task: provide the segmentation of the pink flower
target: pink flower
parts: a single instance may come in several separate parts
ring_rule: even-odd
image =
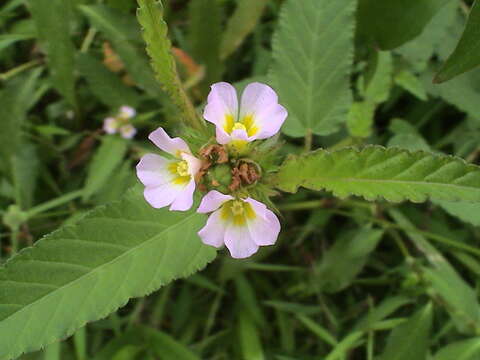
[[[191,208],[193,201],[193,194],[196,186],[194,178],[201,166],[201,161],[196,158],[192,155],[188,146],[181,138],[170,138],[162,128],[159,128],[149,135],[149,139],[160,149],[172,155],[175,159],[168,159],[155,154],[147,154],[142,157],[136,168],[137,176],[145,186],[144,195],[147,202],[156,209],[170,205],[170,210],[184,211]]]
[[[122,137],[126,139],[131,139],[136,135],[137,131],[135,127],[130,124],[127,124],[120,127],[119,131]]]
[[[121,107],[120,108],[119,112],[117,116],[120,118],[124,119],[128,119],[132,118],[136,116],[136,111],[134,108],[125,105]]]
[[[213,212],[208,219],[206,225],[198,233],[204,243],[218,248],[225,244],[233,258],[245,258],[250,256],[258,251],[259,246],[273,245],[276,241],[280,230],[280,224],[278,219],[274,213],[267,209],[266,205],[251,198],[241,199],[237,199],[229,195],[225,195],[217,191],[213,190],[206,194],[203,198],[197,212],[202,213],[206,213]]]
[[[249,142],[259,139],[264,139],[275,135],[280,129],[287,116],[287,112],[285,108],[278,103],[278,97],[274,90],[267,85],[255,82],[248,85],[243,92],[239,110],[237,94],[235,88],[231,85],[225,82],[221,82],[212,85],[204,112],[204,118],[208,121],[216,125],[216,138],[218,143],[223,144],[227,144],[232,141]]]
[[[109,117],[105,119],[104,118],[103,129],[107,134],[114,134],[117,132],[118,126],[117,121],[116,119],[112,117]]]

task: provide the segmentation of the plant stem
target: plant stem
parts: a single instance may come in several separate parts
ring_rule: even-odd
[[[22,72],[41,64],[42,62],[41,60],[37,59],[30,61],[7,71],[7,72],[0,74],[0,80],[6,81],[7,80],[17,75]]]
[[[27,211],[28,218],[30,218],[56,207],[60,206],[82,196],[83,194],[83,189],[68,193],[50,201],[44,203],[36,206]]]

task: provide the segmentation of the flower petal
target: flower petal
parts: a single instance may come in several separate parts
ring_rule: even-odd
[[[188,210],[192,207],[193,201],[193,195],[195,188],[195,182],[193,178],[188,184],[188,185],[183,188],[180,192],[178,192],[176,197],[172,203],[170,207],[170,211],[184,211]]]
[[[131,125],[132,124],[126,124],[128,125],[123,125],[119,130],[123,138],[128,139],[132,139],[135,135],[137,132],[136,128]]]
[[[236,140],[251,141],[246,131],[242,129],[237,129],[232,131],[231,138],[232,140]]]
[[[141,159],[139,163],[137,164],[136,169],[137,176],[142,183],[147,187],[153,187],[162,185],[170,183],[174,177],[172,173],[168,170],[168,166],[172,161],[168,160],[161,156],[154,154],[145,154]]]
[[[176,186],[171,183],[167,183],[158,186],[146,187],[144,191],[144,198],[152,207],[157,208],[161,208],[169,205],[173,203],[179,194],[183,191],[184,187]]]
[[[210,215],[205,226],[198,232],[198,234],[202,240],[203,243],[219,248],[224,244],[224,240],[226,228],[227,223],[221,219],[221,211],[217,210]]]
[[[223,128],[217,126],[216,129],[216,139],[219,144],[224,145],[229,143],[232,139],[230,135],[226,132],[225,132]]]
[[[125,119],[129,119],[135,116],[136,114],[136,110],[133,108],[129,106],[123,106],[120,108],[119,115],[119,116]]]
[[[185,141],[178,137],[174,138],[170,138],[163,128],[160,127],[151,133],[148,138],[160,149],[177,157],[180,157],[181,152],[191,153],[189,148]]]
[[[249,220],[247,222],[248,229],[253,240],[257,245],[261,246],[274,245],[277,239],[281,228],[280,223],[276,215],[265,206],[267,205],[250,198],[245,199],[245,201],[251,204],[256,216],[255,219]]]
[[[259,130],[255,135],[251,136],[251,140],[256,139],[264,139],[275,135],[280,129],[288,114],[286,110],[282,105],[278,104],[278,97],[274,90],[267,85],[255,82],[248,85],[242,94],[240,112],[240,121],[246,117],[251,116],[254,124]]]
[[[246,258],[252,255],[257,252],[259,247],[251,237],[247,226],[241,226],[235,225],[232,223],[227,226],[224,241],[226,246],[229,250],[232,257],[238,259],[242,258]]]
[[[109,117],[105,119],[104,118],[103,126],[103,130],[108,134],[113,134],[117,132],[117,121],[115,118]]]
[[[202,161],[191,155],[187,153],[181,153],[181,158],[186,161],[187,161],[188,165],[188,173],[193,177],[197,174],[200,169],[202,165]]]
[[[211,190],[204,196],[197,210],[198,213],[208,213],[216,210],[224,203],[228,201],[233,199],[233,197],[229,195],[225,195],[215,190]]]
[[[206,108],[205,106],[203,117],[208,121],[223,129],[227,125],[227,121],[233,122],[237,119],[238,113],[238,100],[235,88],[231,85],[225,82],[221,82],[212,85],[211,90],[208,96]]]

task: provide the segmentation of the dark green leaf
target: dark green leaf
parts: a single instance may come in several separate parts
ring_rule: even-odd
[[[427,353],[429,345],[429,340],[430,330],[432,325],[433,311],[432,305],[428,304],[411,317],[408,321],[395,328],[391,333],[388,339],[385,350],[378,360],[425,360],[427,357]]]
[[[456,48],[435,77],[435,82],[439,83],[443,82],[472,69],[480,64],[480,1],[476,0],[471,10],[465,30]]]
[[[360,0],[358,16],[360,32],[372,39],[381,49],[386,50],[393,49],[420,35],[426,25],[430,22],[432,18],[449,0],[385,0],[381,1],[375,0]]]
[[[71,105],[75,105],[76,101],[75,97],[74,56],[75,49],[72,41],[70,37],[70,9],[69,0],[29,0],[30,10],[35,21],[40,40],[45,48],[48,58],[50,71],[53,81],[54,86],[66,99]]]

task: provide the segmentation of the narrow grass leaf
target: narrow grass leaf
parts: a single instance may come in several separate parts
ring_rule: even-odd
[[[124,105],[128,105],[135,108],[139,102],[139,95],[132,88],[127,86],[119,77],[105,67],[101,62],[91,55],[87,54],[80,54],[77,59],[77,65],[79,72],[83,75],[89,86],[91,92],[103,103],[113,109],[119,108]]]
[[[84,201],[88,200],[89,198],[104,186],[116,168],[122,161],[128,147],[128,142],[117,135],[110,135],[102,137],[102,142],[100,146],[97,150],[89,167],[83,197]]]
[[[72,41],[70,37],[70,9],[69,0],[30,0],[29,3],[31,12],[34,19],[40,40],[44,47],[47,54],[50,72],[54,86],[65,98],[71,105],[76,106],[75,91],[74,63],[75,49]]]
[[[226,59],[228,57],[238,49],[248,35],[252,32],[259,21],[264,10],[268,0],[243,0],[238,2],[235,11],[228,21],[222,39],[220,53],[222,59]]]
[[[451,343],[446,346],[442,348],[433,356],[433,360],[476,360],[480,357],[480,338],[478,337],[465,340],[459,341]]]
[[[433,308],[431,304],[428,304],[413,315],[410,319],[393,330],[388,338],[385,350],[379,358],[379,360],[426,360],[428,351],[430,331],[432,325],[433,313]]]

